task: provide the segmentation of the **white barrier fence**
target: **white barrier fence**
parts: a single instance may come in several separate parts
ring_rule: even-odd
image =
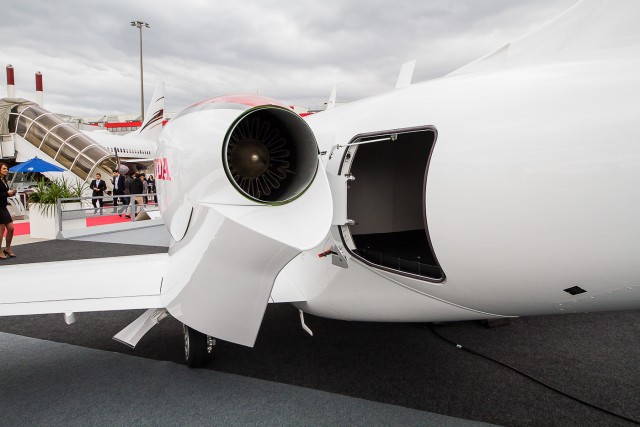
[[[57,200],[56,212],[60,231],[62,231],[64,222],[95,217],[103,217],[117,215],[121,217],[130,218],[132,222],[142,219],[141,214],[145,212],[144,219],[157,218],[159,210],[155,193],[146,193],[142,194],[138,194],[111,196],[106,196],[70,198],[61,198]],[[69,203],[75,203],[76,206],[69,208]],[[96,206],[92,205],[94,200],[96,201]],[[63,204],[67,205],[63,209]],[[107,204],[103,203],[106,199]]]

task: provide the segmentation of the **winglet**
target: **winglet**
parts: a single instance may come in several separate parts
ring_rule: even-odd
[[[160,133],[164,119],[164,82],[159,82],[156,86],[150,103],[145,115],[145,119],[140,128],[140,129],[131,134],[131,136],[156,141]]]
[[[400,71],[395,87],[397,89],[404,88],[410,86],[416,62],[416,60],[412,60],[403,64]]]

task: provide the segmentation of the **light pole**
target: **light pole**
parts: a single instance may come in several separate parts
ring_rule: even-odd
[[[131,21],[131,26],[137,27],[139,29],[140,51],[140,69],[141,91],[141,121],[144,122],[144,98],[143,75],[143,70],[142,47],[142,27],[150,28],[149,24],[145,22],[137,20],[138,21]]]

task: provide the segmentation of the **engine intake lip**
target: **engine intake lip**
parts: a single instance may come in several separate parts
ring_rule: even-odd
[[[315,178],[318,167],[318,146],[312,131],[305,121],[297,114],[287,108],[274,105],[261,105],[243,112],[232,124],[226,134],[222,148],[224,170],[230,182],[242,195],[255,202],[272,205],[285,204],[301,196],[309,187]]]

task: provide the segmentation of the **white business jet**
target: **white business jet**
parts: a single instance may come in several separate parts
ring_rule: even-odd
[[[168,254],[65,262],[2,268],[0,314],[67,313],[101,310],[148,308],[146,313],[114,337],[132,346],[157,322],[169,314],[184,323],[185,355],[189,366],[204,364],[215,337],[248,346],[254,345],[267,303],[292,303],[304,313],[357,321],[419,322],[466,320],[640,308],[640,107],[640,2],[584,0],[544,27],[442,78],[419,84],[405,84],[389,93],[302,118],[280,103],[256,96],[224,96],[197,102],[177,115],[161,133],[155,158],[160,208],[172,239]],[[135,283],[115,283],[106,277],[87,283],[86,278],[96,267],[153,271]]]

